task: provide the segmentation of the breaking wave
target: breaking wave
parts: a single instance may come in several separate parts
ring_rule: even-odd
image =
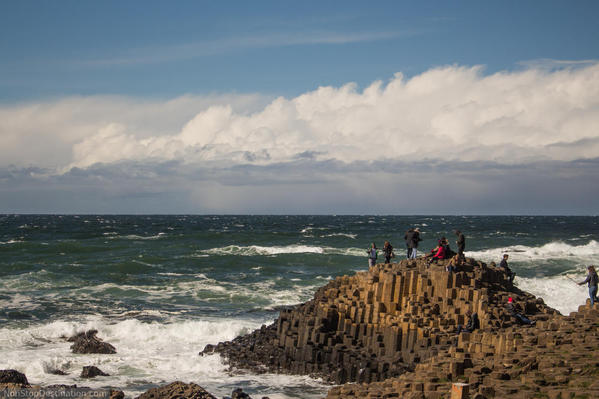
[[[521,289],[543,299],[547,305],[556,309],[565,315],[578,310],[578,306],[583,305],[588,297],[588,291],[586,286],[579,286],[575,283],[584,280],[584,274],[571,273],[557,276],[537,278],[521,278],[517,276],[514,282]]]
[[[511,246],[500,248],[494,248],[478,251],[466,251],[467,256],[486,261],[499,261],[503,254],[509,254],[511,261],[520,262],[526,262],[555,259],[562,260],[570,260],[576,262],[599,262],[599,242],[592,240],[586,244],[577,246],[558,241],[545,244],[541,246],[535,247],[520,245]]]
[[[343,255],[365,257],[365,250],[357,248],[340,248],[300,245],[276,246],[269,247],[253,245],[251,246],[243,246],[231,245],[226,247],[214,248],[201,251],[201,253],[216,256],[230,255],[239,256],[274,256],[284,254],[298,254],[303,253],[331,255]]]
[[[261,388],[263,393],[266,385],[274,393],[284,392],[289,385],[299,387],[307,384],[320,394],[309,397],[322,397],[328,388],[318,380],[302,377],[245,374],[231,375],[219,355],[199,356],[198,352],[207,344],[216,344],[251,331],[272,320],[247,320],[235,319],[173,320],[169,323],[148,323],[133,319],[129,319],[116,322],[98,317],[89,317],[79,322],[58,321],[22,329],[0,328],[0,350],[3,354],[0,363],[0,369],[16,369],[26,374],[29,380],[49,384],[80,384],[79,375],[83,366],[96,365],[111,376],[86,381],[85,385],[98,389],[114,386],[123,388],[127,396],[136,396],[152,385],[162,385],[177,380],[201,382],[202,386],[218,396],[230,394],[232,387],[242,381]],[[63,338],[88,329],[97,329],[99,337],[115,346],[117,350],[117,355],[89,355],[83,356],[71,353],[68,343]],[[52,375],[49,371],[58,369],[67,372],[64,376]]]

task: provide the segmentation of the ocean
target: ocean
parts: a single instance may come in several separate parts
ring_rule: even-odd
[[[463,216],[215,216],[0,215],[0,369],[13,368],[25,373],[32,384],[74,384],[96,388],[117,387],[132,397],[152,387],[178,380],[197,383],[217,396],[229,395],[232,389],[239,386],[252,395],[274,398],[322,398],[330,386],[310,377],[266,374],[258,375],[242,371],[229,372],[218,355],[198,357],[205,345],[228,340],[276,320],[279,307],[308,301],[317,289],[333,277],[367,269],[366,249],[373,240],[380,249],[386,239],[395,247],[396,260],[405,258],[404,232],[410,227],[419,227],[422,233],[421,251],[429,251],[442,235],[455,242],[454,228],[466,233],[466,256],[498,263],[504,253],[510,254],[510,266],[517,274],[515,285],[544,299],[546,303],[567,315],[587,300],[587,289],[573,283],[584,279],[586,265],[599,263],[599,217]],[[92,328],[97,329],[99,337],[117,347],[117,355],[73,355],[63,337]],[[111,376],[87,380],[78,377],[83,366],[95,365]],[[48,373],[55,368],[69,373],[63,376]]]

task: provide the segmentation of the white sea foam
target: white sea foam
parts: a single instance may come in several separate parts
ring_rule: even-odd
[[[365,250],[357,248],[340,248],[313,246],[296,244],[285,246],[271,246],[271,247],[252,245],[253,246],[242,246],[232,245],[224,247],[208,249],[201,251],[202,253],[215,256],[229,255],[242,256],[274,256],[284,254],[295,254],[306,253],[332,255],[365,256]]]
[[[355,239],[357,238],[357,234],[345,233],[333,233],[331,234],[324,235],[320,236],[323,238],[332,237],[345,237],[353,239]]]
[[[511,261],[518,262],[526,262],[556,259],[570,260],[577,263],[592,263],[599,262],[599,242],[592,240],[586,244],[577,246],[558,241],[549,243],[538,247],[534,247],[519,245],[506,247],[492,248],[486,250],[476,251],[466,251],[467,256],[486,261],[499,261],[503,254],[509,254]]]
[[[9,298],[11,299],[0,299],[0,308],[7,309],[18,309],[24,311],[29,311],[40,308],[41,304],[35,299],[27,295],[24,295],[18,292],[17,292]]]
[[[313,230],[319,230],[324,231],[322,230],[327,230],[330,228],[326,227],[318,227],[308,226],[306,227],[300,231],[303,234],[305,234]]]
[[[163,232],[159,232],[158,234],[150,236],[143,236],[134,234],[130,234],[125,236],[110,236],[109,238],[113,239],[117,239],[138,240],[156,240],[162,238],[163,238],[168,235],[167,234]]]
[[[249,332],[268,320],[202,320],[188,321],[174,320],[168,324],[147,323],[131,319],[116,322],[100,318],[90,317],[78,323],[59,321],[22,329],[0,328],[0,369],[16,369],[26,374],[30,382],[48,384],[82,384],[82,380],[78,377],[83,366],[95,365],[112,376],[85,380],[85,385],[94,388],[113,386],[124,388],[127,395],[135,396],[144,389],[135,388],[150,383],[163,384],[178,380],[198,383],[219,396],[230,394],[232,384],[240,383],[256,386],[270,386],[274,393],[285,391],[286,384],[320,386],[320,397],[327,389],[316,381],[303,377],[243,375],[230,376],[219,355],[201,356],[197,355],[207,343],[214,344]],[[98,336],[116,347],[117,355],[78,355],[70,353],[69,344],[60,337],[91,329],[98,329]],[[61,369],[69,374],[65,376],[47,374],[51,369]]]
[[[547,305],[556,309],[566,315],[573,311],[577,311],[579,305],[583,305],[588,297],[588,289],[584,286],[579,286],[575,283],[584,280],[584,273],[576,274],[572,274],[540,278],[521,278],[517,276],[514,282],[519,288],[543,299]]]
[[[64,296],[77,299],[79,301],[94,301],[100,296],[108,292],[110,296],[121,295],[143,296],[147,302],[162,304],[178,297],[196,298],[210,302],[255,303],[263,309],[272,309],[280,306],[297,304],[310,299],[319,285],[303,285],[299,283],[301,279],[295,279],[289,280],[298,283],[288,287],[280,287],[277,282],[283,279],[280,277],[269,280],[242,284],[226,281],[219,281],[200,273],[193,275],[194,280],[184,281],[178,281],[169,285],[129,285],[110,283],[106,283],[94,286],[88,286],[71,290]],[[117,313],[121,311],[116,309]]]
[[[18,243],[22,243],[26,241],[21,240],[11,239],[7,241],[0,241],[0,245],[6,245]]]

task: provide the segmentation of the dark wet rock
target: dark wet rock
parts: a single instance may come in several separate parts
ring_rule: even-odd
[[[80,377],[83,378],[93,378],[97,376],[109,376],[109,374],[105,373],[97,367],[95,366],[84,366],[81,373]]]
[[[251,397],[240,388],[237,388],[232,391],[231,399],[251,399]]]
[[[150,389],[135,399],[214,399],[218,399],[209,393],[200,386],[193,383],[188,384],[178,381],[177,381],[167,385]]]
[[[51,369],[47,371],[48,374],[57,375],[68,375],[68,373],[62,370],[58,369]]]
[[[112,389],[110,391],[110,399],[124,399],[125,397],[124,392],[120,390],[116,390]]]
[[[115,347],[108,343],[103,341],[96,336],[98,330],[88,330],[88,331],[79,333],[67,339],[69,342],[73,342],[71,349],[73,353],[86,354],[115,354],[116,351]]]
[[[0,383],[5,384],[19,384],[23,386],[29,385],[28,381],[25,374],[12,369],[5,370],[0,370]]]

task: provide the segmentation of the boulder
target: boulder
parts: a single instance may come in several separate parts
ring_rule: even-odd
[[[109,376],[109,374],[105,373],[101,370],[95,366],[84,366],[81,373],[80,377],[83,378],[93,378],[97,376]]]
[[[110,391],[110,398],[108,399],[124,399],[125,397],[124,392],[120,390],[116,390],[112,389]]]
[[[232,391],[231,399],[251,399],[251,397],[240,388],[237,388]]]
[[[29,385],[27,378],[24,374],[12,369],[5,370],[0,370],[0,383],[7,384],[9,383],[14,384],[19,384],[23,386]]]
[[[48,375],[49,374],[56,375],[67,375],[68,373],[62,370],[58,369],[49,369],[51,370],[47,370]]]
[[[103,341],[96,336],[98,330],[88,330],[88,331],[79,333],[69,338],[68,341],[73,343],[70,348],[73,353],[86,354],[115,354],[116,350],[115,347],[108,343]]]

